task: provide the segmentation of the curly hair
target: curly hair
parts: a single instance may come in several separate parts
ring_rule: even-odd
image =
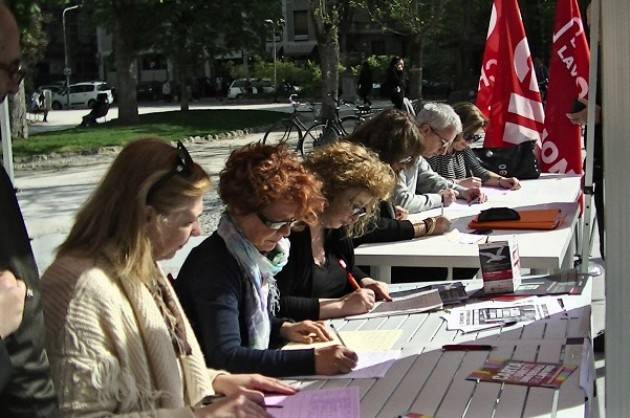
[[[193,199],[203,196],[209,189],[211,184],[207,173],[197,164],[193,162],[190,173],[186,175],[168,175],[174,171],[178,160],[178,152],[176,148],[157,138],[143,138],[127,144],[116,158],[96,189],[79,211],[74,224],[68,236],[58,249],[60,255],[71,253],[89,257],[105,256],[116,270],[125,274],[129,274],[141,281],[151,280],[156,274],[155,262],[152,255],[152,246],[145,229],[147,206],[152,206],[160,214],[167,215],[184,207]],[[160,181],[164,182],[149,197],[149,191]]]
[[[234,150],[229,157],[224,168],[220,173],[218,193],[224,203],[231,209],[241,214],[253,213],[276,201],[289,201],[295,203],[298,209],[296,218],[307,223],[315,223],[323,209],[325,201],[321,193],[321,182],[301,164],[297,155],[282,144],[273,146],[259,143],[252,143],[241,148]]]
[[[480,129],[486,127],[488,120],[478,107],[472,103],[468,102],[460,102],[453,105],[454,110],[460,118],[463,127],[462,136],[466,138],[476,133]]]
[[[424,150],[423,143],[424,139],[413,117],[406,112],[401,111],[397,109],[388,109],[381,112],[364,123],[351,135],[345,140],[360,144],[376,152],[382,161],[392,165],[410,156],[414,159],[421,155]]]
[[[378,208],[380,201],[388,199],[395,185],[395,175],[390,166],[380,161],[378,155],[361,145],[344,141],[340,141],[317,149],[308,155],[304,163],[307,168],[318,175],[323,183],[322,191],[328,202],[332,202],[338,195],[351,188],[359,188],[370,194],[373,199],[366,208],[366,216],[362,217],[354,224],[348,228],[347,233],[349,237],[355,237],[363,235],[370,227],[374,226],[374,221],[378,214]]]

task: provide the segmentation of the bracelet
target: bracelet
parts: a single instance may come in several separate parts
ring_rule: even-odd
[[[421,236],[421,225],[423,225],[424,224],[425,230],[426,232],[426,223],[425,225],[424,222],[421,224],[422,223],[417,223],[413,224],[414,235],[414,239],[415,238],[422,236],[423,234]]]
[[[431,224],[428,231],[427,230],[427,235],[432,235],[435,230],[435,229],[437,222],[436,218],[432,217],[433,218],[428,218],[431,220]]]
[[[423,235],[431,235],[435,229],[436,223],[436,222],[435,218],[430,217],[425,219],[424,218],[423,222],[425,226],[425,234]]]

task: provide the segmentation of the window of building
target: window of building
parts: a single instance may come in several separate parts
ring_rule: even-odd
[[[293,12],[294,22],[294,35],[296,39],[308,39],[309,32],[308,29],[308,11],[304,10],[303,10]]]

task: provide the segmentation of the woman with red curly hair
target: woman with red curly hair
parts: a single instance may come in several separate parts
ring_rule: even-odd
[[[331,338],[323,324],[309,321],[295,323],[274,317],[279,305],[279,293],[274,277],[287,263],[290,243],[287,238],[295,222],[315,223],[324,203],[320,182],[301,165],[297,156],[282,145],[272,146],[257,143],[248,145],[231,153],[220,175],[219,195],[227,207],[220,220],[217,231],[191,252],[180,271],[175,287],[202,347],[208,365],[234,372],[250,371],[275,376],[346,373],[356,365],[356,353],[337,345],[317,349],[285,351],[270,349],[270,345],[287,341],[308,342],[315,340],[327,341]]]

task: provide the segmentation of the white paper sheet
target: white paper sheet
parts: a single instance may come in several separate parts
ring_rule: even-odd
[[[317,375],[292,377],[292,379],[356,379],[381,378],[385,376],[387,372],[394,362],[400,358],[401,350],[389,350],[391,351],[371,352],[364,352],[358,353],[358,360],[356,368],[349,373],[340,375],[326,376]]]
[[[281,406],[281,408],[267,408],[267,412],[275,418],[309,418],[313,417],[324,418],[360,418],[360,399],[358,387],[350,387],[346,388],[325,389],[317,390],[303,390],[291,396],[265,396],[265,405]]]

